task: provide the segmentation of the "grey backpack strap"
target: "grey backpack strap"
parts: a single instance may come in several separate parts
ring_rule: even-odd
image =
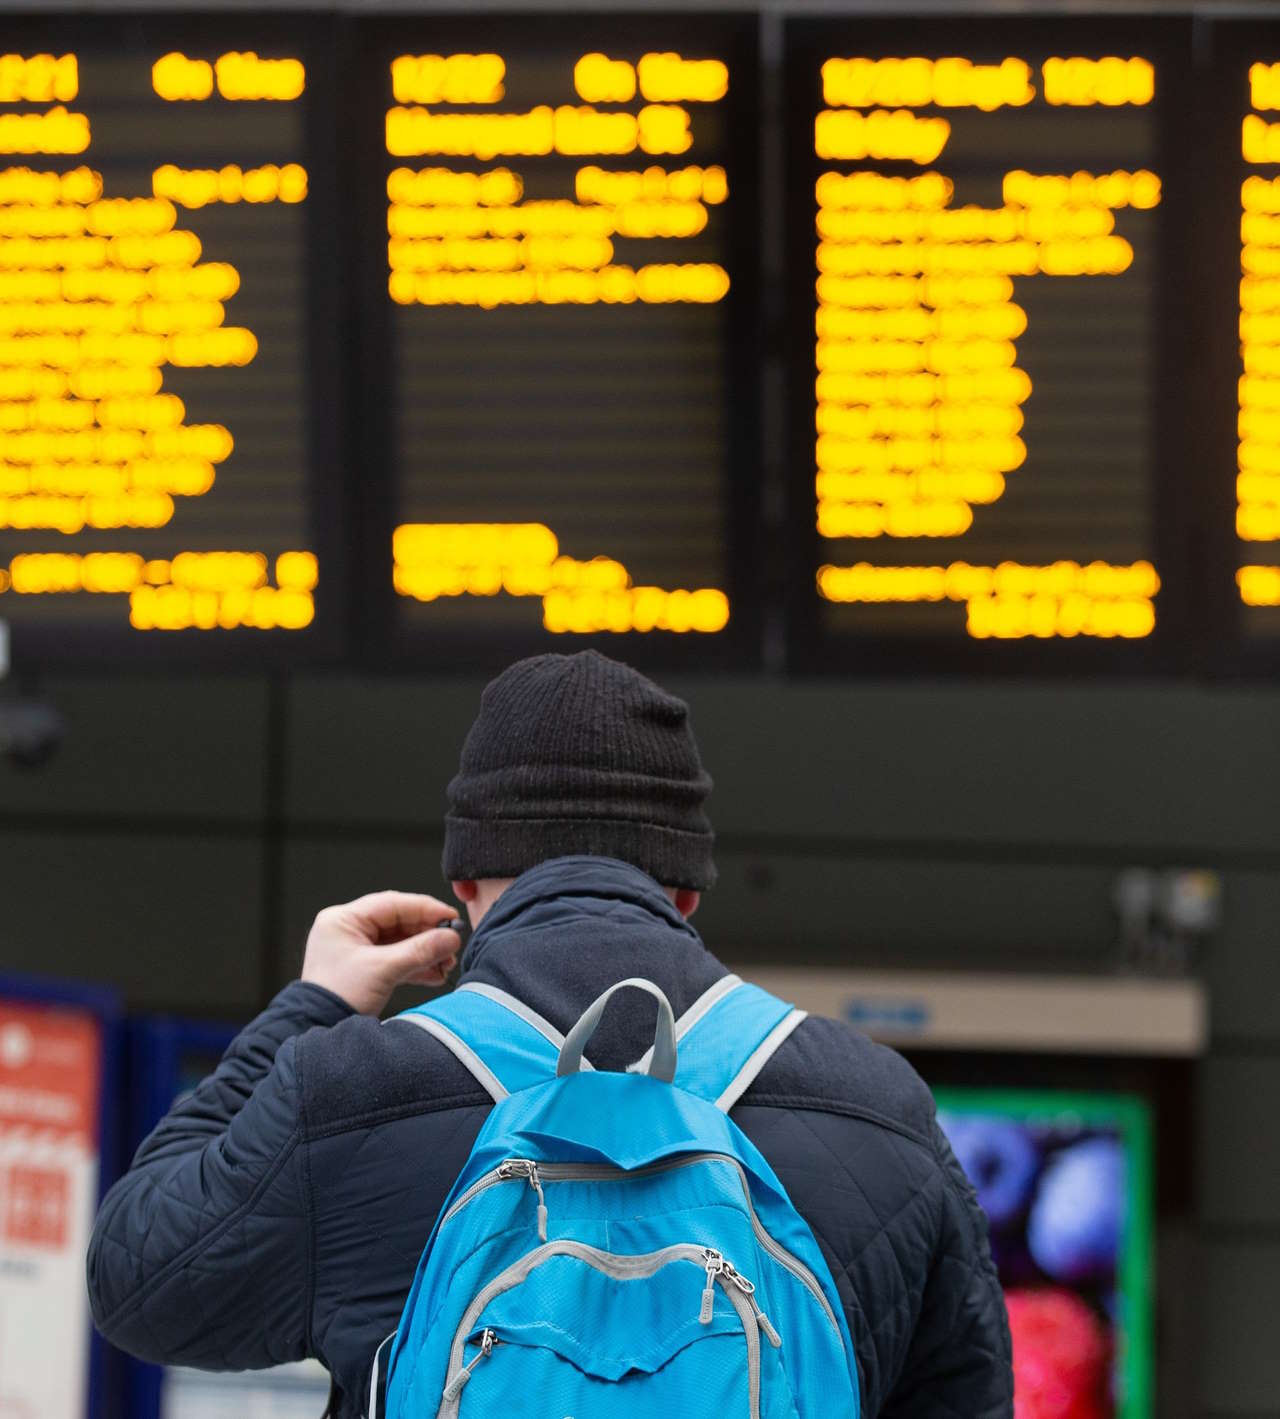
[[[590,1005],[567,1035],[558,1059],[556,1072],[559,1077],[578,1072],[583,1064],[583,1050],[602,1019],[606,1006],[615,993],[627,987],[643,990],[659,1002],[654,1045],[649,1053],[648,1075],[671,1083],[676,1075],[677,1058],[674,1015],[667,996],[652,982],[642,978],[627,978],[608,988]]]
[[[385,1413],[386,1393],[390,1355],[390,1348],[395,1339],[397,1332],[392,1330],[384,1339],[375,1352],[371,1369],[370,1387],[368,1405],[366,1413],[367,1419],[382,1419]],[[333,1405],[332,1393],[329,1405]]]
[[[807,1015],[756,986],[729,976],[701,1000],[687,1013],[694,1018],[681,1034],[679,1066],[674,1083],[728,1112],[748,1089],[773,1056]]]
[[[465,983],[452,992],[405,1012],[386,1023],[409,1023],[438,1039],[465,1066],[496,1102],[515,1092],[553,1080],[564,1040],[551,1024],[522,1002],[500,990],[477,984]]]

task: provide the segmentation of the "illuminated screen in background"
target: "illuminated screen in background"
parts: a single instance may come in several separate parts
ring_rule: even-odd
[[[992,1252],[1005,1291],[1013,1343],[1015,1405],[1020,1419],[1151,1419],[1153,1408],[1152,1296],[1153,1292],[1151,1121],[1146,1103],[1127,1096],[938,1090],[939,1121],[974,1186],[989,1223]]]
[[[1082,49],[1019,43],[1026,30],[943,51],[860,52],[855,24],[823,28],[823,50],[797,80],[798,92],[818,95],[818,110],[796,115],[794,162],[813,162],[808,247],[793,254],[813,278],[812,513],[818,530],[817,611],[823,631],[877,637],[1006,638],[1144,638],[1154,630],[1160,583],[1152,515],[1155,454],[1156,245],[1162,194],[1154,117],[1161,78],[1149,56],[1091,41]]]
[[[1236,585],[1246,611],[1244,625],[1250,635],[1280,636],[1280,46],[1247,66],[1247,108],[1239,129],[1245,174],[1241,186],[1239,372],[1238,394],[1237,557]]]
[[[12,622],[19,645],[26,630],[93,638],[168,631],[299,630],[311,623],[317,570],[306,492],[305,274],[304,213],[309,191],[303,144],[304,63],[289,51],[255,44],[252,22],[237,27],[238,44],[194,43],[181,48],[134,38],[148,26],[131,22],[127,42],[95,27],[82,44],[68,19],[49,53],[30,46],[0,55],[0,616]]]
[[[387,165],[385,298],[391,304],[394,599],[401,628],[531,644],[584,635],[715,638],[734,616],[729,527],[732,480],[751,480],[751,466],[731,466],[730,344],[734,303],[751,300],[731,250],[730,223],[754,220],[730,149],[736,113],[753,111],[754,69],[735,69],[726,26],[693,31],[726,36],[726,43],[695,40],[687,26],[655,21],[469,25],[455,53],[424,23],[421,48],[402,48],[384,66]]]

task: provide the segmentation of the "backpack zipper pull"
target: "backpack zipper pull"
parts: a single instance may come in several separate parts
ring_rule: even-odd
[[[741,1274],[727,1261],[723,1266],[727,1279],[745,1295],[751,1306],[758,1326],[774,1348],[781,1348],[782,1339],[760,1306],[755,1294],[755,1285]]]
[[[706,1284],[702,1293],[699,1320],[700,1324],[707,1325],[711,1323],[714,1309],[715,1289],[716,1278],[724,1272],[727,1265],[721,1253],[712,1249],[705,1249],[703,1255],[706,1273]]]
[[[457,1399],[462,1390],[469,1381],[476,1366],[491,1354],[496,1340],[495,1332],[490,1327],[482,1331],[479,1353],[455,1375],[454,1379],[447,1385],[442,1395],[442,1403],[450,1403]]]
[[[536,1162],[525,1159],[510,1159],[499,1165],[498,1176],[504,1179],[510,1179],[520,1177],[526,1178],[537,1195],[537,1226],[539,1239],[544,1242],[548,1240],[548,1213],[543,1189]]]

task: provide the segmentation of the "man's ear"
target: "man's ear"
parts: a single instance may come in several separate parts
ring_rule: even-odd
[[[464,904],[470,904],[476,900],[478,893],[478,889],[476,880],[466,879],[452,881],[450,885],[455,897]]]
[[[691,918],[698,908],[701,898],[701,892],[691,889],[677,888],[675,892],[674,903],[681,914],[685,919]]]

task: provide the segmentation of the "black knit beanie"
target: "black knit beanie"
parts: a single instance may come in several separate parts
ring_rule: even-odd
[[[479,713],[463,745],[459,772],[449,785],[442,870],[447,880],[513,877],[542,861],[574,853],[607,856],[629,862],[665,885],[701,890],[714,884],[713,833],[703,807],[713,783],[702,767],[686,704],[628,666],[589,650],[570,655],[546,654],[516,662],[485,687]]]

